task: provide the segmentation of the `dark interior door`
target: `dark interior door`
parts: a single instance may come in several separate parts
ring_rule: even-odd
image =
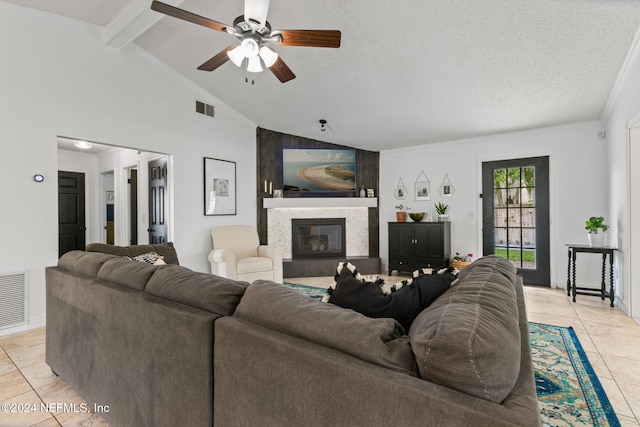
[[[483,255],[496,254],[507,259],[517,267],[518,274],[522,275],[524,283],[550,286],[549,223],[549,157],[545,156],[483,163],[482,168],[483,203]]]
[[[149,212],[149,242],[152,244],[163,243],[167,241],[167,179],[168,175],[167,166],[167,159],[163,158],[149,162],[149,201],[150,205]]]
[[[59,257],[70,250],[84,250],[86,242],[85,211],[85,175],[81,173],[58,171],[58,178],[59,230]]]
[[[138,171],[135,169],[130,169],[130,178],[128,179],[130,199],[130,245],[134,245],[138,244],[138,204]]]

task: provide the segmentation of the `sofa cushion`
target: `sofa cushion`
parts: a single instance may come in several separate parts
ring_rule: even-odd
[[[394,318],[408,331],[411,324],[415,318],[423,309],[427,307],[439,296],[449,288],[451,283],[456,279],[457,270],[444,269],[439,275],[436,270],[426,269],[414,272],[414,277],[394,283],[386,283],[381,279],[369,278],[360,274],[355,266],[348,262],[342,262],[338,265],[334,283],[330,287],[323,301],[332,303],[344,308],[350,308],[369,317],[378,318]]]
[[[106,261],[116,258],[118,258],[113,255],[102,253],[89,253],[82,251],[75,250],[67,252],[60,257],[58,261],[58,266],[67,271],[91,277],[97,277],[98,272]]]
[[[237,308],[234,317],[292,336],[349,354],[374,364],[413,375],[417,375],[415,360],[403,328],[394,320],[389,318],[373,319],[351,310],[344,309],[331,304],[325,304],[303,295],[288,287],[268,281],[258,280],[249,287]]]
[[[100,269],[97,275],[99,279],[125,287],[140,291],[144,290],[149,280],[158,267],[144,262],[133,262],[127,258],[119,257],[115,257],[105,262]]]
[[[411,326],[409,334],[421,377],[432,382],[498,403],[502,402],[509,394],[515,385],[520,369],[521,340],[515,283],[516,279],[515,268],[505,259],[495,256],[488,256],[478,260],[460,272],[458,281],[429,307],[419,314]]]
[[[172,242],[166,242],[168,243],[156,244],[137,245],[125,246],[118,246],[99,243],[91,243],[86,246],[86,252],[100,252],[114,255],[134,257],[146,253],[155,252],[162,256],[167,264],[179,264],[177,254]]]
[[[246,282],[233,280],[210,274],[196,272],[180,266],[161,266],[155,267],[149,266],[156,269],[145,289],[145,293],[210,312],[222,315],[232,315],[245,290],[250,285]]]

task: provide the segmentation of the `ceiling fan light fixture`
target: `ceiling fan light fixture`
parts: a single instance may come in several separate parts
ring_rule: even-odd
[[[244,59],[245,55],[243,47],[240,45],[235,48],[227,52],[227,54],[230,59],[237,67],[241,67]]]
[[[245,38],[241,43],[240,47],[241,46],[243,50],[244,56],[248,58],[252,58],[257,56],[259,52],[259,46],[257,42],[252,38]]]
[[[269,68],[276,62],[278,58],[278,54],[267,46],[262,46],[259,51],[259,55],[262,59],[264,62],[266,67]]]
[[[258,56],[254,56],[254,57],[249,58],[248,62],[247,71],[256,73],[264,71],[263,70],[263,69],[260,62],[260,58]]]
[[[271,35],[269,42],[270,41],[274,43],[279,44],[283,42],[283,38],[281,34],[276,32],[273,32]]]

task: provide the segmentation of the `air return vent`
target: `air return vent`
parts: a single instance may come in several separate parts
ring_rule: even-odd
[[[26,272],[14,273],[0,275],[0,329],[3,329],[22,325],[26,323]]]
[[[212,117],[214,117],[214,107],[211,105],[204,103],[200,101],[196,101],[196,112],[202,114]]]

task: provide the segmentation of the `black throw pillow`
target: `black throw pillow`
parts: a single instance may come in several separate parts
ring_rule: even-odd
[[[335,284],[330,287],[324,300],[342,307],[351,309],[373,318],[392,318],[396,320],[408,331],[411,324],[417,315],[450,287],[451,283],[456,279],[457,269],[448,269],[438,272],[427,270],[416,271],[413,278],[405,280],[389,285],[385,285],[383,280],[377,277],[372,279],[361,275],[353,264],[345,262],[339,264],[335,278]]]

